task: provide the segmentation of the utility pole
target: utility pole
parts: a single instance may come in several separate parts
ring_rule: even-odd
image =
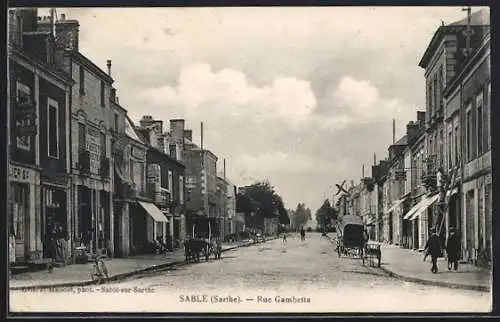
[[[468,57],[470,56],[471,52],[471,38],[473,31],[472,33],[471,22],[472,10],[470,6],[466,7],[461,10],[467,12],[467,28],[465,32],[466,40],[465,56]]]

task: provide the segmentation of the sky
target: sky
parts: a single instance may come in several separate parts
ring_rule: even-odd
[[[137,122],[144,115],[151,115],[167,124],[169,119],[184,118],[187,128],[193,129],[193,141],[200,144],[200,122],[204,122],[204,146],[219,157],[218,169],[222,170],[222,159],[226,159],[227,177],[239,187],[260,180],[269,180],[283,199],[286,207],[293,209],[301,201],[314,212],[326,198],[331,198],[336,191],[335,184],[345,180],[359,183],[364,165],[366,176],[370,176],[375,154],[377,161],[386,158],[388,145],[392,143],[392,120],[396,119],[396,139],[404,135],[407,122],[416,119],[417,110],[425,110],[424,72],[418,64],[435,31],[443,22],[448,24],[466,17],[461,7],[281,7],[255,8],[58,8],[57,13],[80,22],[79,42],[80,51],[106,72],[106,60],[112,59],[112,75],[121,105],[125,107],[133,121]],[[39,9],[39,15],[48,15],[48,9]]]

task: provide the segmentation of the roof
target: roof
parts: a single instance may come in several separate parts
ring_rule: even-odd
[[[126,114],[125,127],[125,132],[128,137],[139,142],[143,144],[145,144],[139,137],[135,130],[135,127],[129,117]]]
[[[475,12],[471,13],[471,26],[481,26],[490,25],[490,15],[487,9],[482,9]],[[451,26],[466,26],[468,23],[468,16],[463,19],[449,24]]]
[[[112,78],[105,72],[100,68],[93,62],[80,52],[73,51],[70,53],[73,53],[73,57],[77,58],[83,64],[88,68],[98,75],[98,77],[99,77],[111,84],[114,82],[113,78]]]
[[[440,26],[434,34],[421,59],[418,65],[419,67],[426,68],[431,59],[433,54],[439,43],[442,37],[445,33],[450,32],[459,28],[466,27],[468,19],[466,16],[465,18],[447,25]],[[490,19],[488,11],[484,9],[471,13],[471,26],[477,27],[478,26],[485,26],[490,24]]]
[[[407,135],[405,135],[393,144],[391,145],[394,146],[398,146],[407,145]]]

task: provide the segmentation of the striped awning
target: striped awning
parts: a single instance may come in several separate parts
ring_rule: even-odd
[[[387,210],[386,209],[385,213],[389,213],[393,211],[406,200],[406,198],[402,198],[402,199],[395,201],[391,207]]]
[[[409,219],[410,220],[414,220],[416,219],[433,204],[439,199],[439,194],[436,194],[436,195],[426,198],[421,206]]]
[[[425,202],[426,198],[422,198],[421,200],[408,211],[403,218],[403,220],[410,220],[410,219],[420,208]]]

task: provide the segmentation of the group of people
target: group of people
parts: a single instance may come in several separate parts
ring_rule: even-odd
[[[300,233],[301,241],[305,241],[305,237],[306,233],[304,229],[305,228],[301,228]],[[287,233],[283,233],[282,241],[282,245],[286,246],[287,244]]]
[[[460,251],[460,241],[455,228],[451,227],[449,230],[449,236],[446,242],[446,253],[448,261],[448,270],[454,269],[456,272],[458,269],[458,263]],[[431,271],[433,274],[438,272],[437,260],[442,254],[441,242],[437,234],[435,229],[433,229],[424,249],[425,254],[424,257],[424,262],[428,255],[431,257],[432,266]]]

